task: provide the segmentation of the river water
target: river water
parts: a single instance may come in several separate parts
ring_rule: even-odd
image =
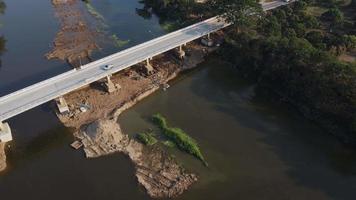
[[[119,121],[125,133],[132,135],[153,127],[150,118],[151,114],[160,113],[166,116],[171,126],[180,127],[196,139],[209,165],[208,169],[191,156],[174,149],[169,150],[185,167],[199,175],[199,182],[177,199],[271,199],[275,200],[296,199],[347,199],[354,200],[356,196],[356,152],[351,148],[346,147],[320,129],[304,119],[291,108],[273,100],[263,91],[256,89],[253,84],[243,81],[234,70],[218,59],[212,58],[201,64],[198,69],[185,73],[170,83],[171,87],[165,92],[161,91],[147,98],[121,116]],[[129,159],[120,153],[96,159],[85,159],[83,152],[73,150],[68,146],[73,140],[70,130],[61,126],[55,116],[50,105],[46,104],[9,120],[13,129],[14,141],[10,143],[8,155],[8,169],[0,175],[0,189],[1,199],[9,200],[28,199],[74,200],[81,199],[95,200],[118,199],[148,199],[143,189],[137,185],[134,175],[134,167]],[[0,93],[7,93],[50,76],[69,69],[65,63],[53,60],[48,61],[42,56],[51,49],[50,45],[58,28],[51,4],[48,0],[6,0],[6,10],[0,21],[4,25],[0,28],[0,32],[6,39],[6,52],[1,56],[2,64],[0,75]],[[136,15],[135,8],[142,6],[138,2],[125,0],[92,0],[92,4],[107,20],[111,31],[123,39],[131,41],[125,48],[163,34],[164,30],[159,25],[158,18],[144,19]],[[108,50],[95,56],[99,57],[114,50]]]

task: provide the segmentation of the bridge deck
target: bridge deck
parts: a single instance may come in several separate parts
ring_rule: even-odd
[[[204,21],[165,35],[141,44],[88,64],[84,65],[82,69],[72,70],[46,80],[20,90],[0,98],[0,122],[10,118],[35,107],[70,92],[96,81],[100,80],[108,75],[115,73],[147,59],[172,49],[223,28],[228,25],[215,17]],[[287,4],[284,2],[278,1],[275,2],[263,4],[263,10],[269,10]],[[103,70],[101,67],[108,64],[113,64],[114,68],[107,70]]]

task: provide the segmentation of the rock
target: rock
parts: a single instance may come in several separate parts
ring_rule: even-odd
[[[122,133],[119,124],[114,120],[99,120],[90,124],[77,133],[76,137],[80,139],[84,146],[84,150],[87,157],[97,157],[119,151],[124,153],[130,157],[136,168],[136,176],[138,181],[146,190],[149,195],[153,198],[169,198],[178,196],[188,189],[190,185],[197,181],[197,177],[195,174],[189,173],[164,151],[157,147],[147,147],[133,139],[129,139],[127,135]]]
[[[6,160],[5,147],[5,143],[0,142],[0,171],[1,171],[5,170],[7,165],[6,164]]]
[[[99,120],[90,124],[81,131],[77,133],[76,137],[80,139],[84,146],[85,155],[90,158],[97,157],[123,150],[123,146],[128,143],[128,136],[122,134],[120,128],[115,121],[107,120]]]
[[[197,181],[197,176],[194,174],[188,173],[173,159],[165,152],[161,150],[156,148],[142,154],[144,155],[141,161],[141,165],[136,166],[137,170],[136,175],[138,182],[144,186],[149,195],[153,198],[170,198],[175,197],[181,194],[188,189],[190,185]]]

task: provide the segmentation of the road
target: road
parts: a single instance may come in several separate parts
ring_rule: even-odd
[[[73,91],[91,83],[99,80],[111,74],[115,73],[147,59],[155,56],[180,46],[203,36],[221,29],[229,25],[215,17],[179,30],[122,51],[101,59],[85,65],[81,69],[69,71],[15,92],[0,98],[0,122],[8,119],[21,113]],[[268,3],[262,5],[264,10],[270,10],[286,4],[285,2],[279,1]],[[114,64],[113,68],[109,70],[103,70],[102,67],[108,64]]]

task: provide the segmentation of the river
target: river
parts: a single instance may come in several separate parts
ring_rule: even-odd
[[[296,199],[321,199],[354,200],[356,195],[356,151],[342,144],[319,128],[306,120],[290,107],[274,100],[266,92],[256,89],[253,84],[240,78],[235,70],[216,58],[210,58],[196,69],[183,74],[170,83],[171,87],[166,92],[160,91],[144,100],[120,116],[119,121],[124,132],[132,136],[141,131],[154,127],[150,119],[151,115],[159,112],[166,116],[170,125],[182,128],[198,141],[209,165],[208,169],[191,156],[174,149],[169,150],[185,167],[199,175],[199,182],[177,199],[271,199],[275,200]],[[143,189],[137,185],[134,175],[134,167],[129,159],[120,153],[96,159],[86,159],[83,152],[71,149],[69,145],[73,140],[71,130],[63,127],[54,115],[50,104],[46,104],[9,120],[13,130],[14,138],[8,153],[8,169],[0,175],[0,189],[1,199],[11,200],[24,199],[49,199],[53,200],[102,199],[148,199]],[[69,69],[67,64],[53,60],[47,61],[43,55],[51,49],[50,45],[56,33],[58,25],[49,0],[6,0],[6,10],[0,21],[4,25],[0,28],[0,32],[6,39],[6,50],[1,57],[2,63],[0,74],[0,93],[6,93]],[[158,18],[144,19],[136,15],[135,8],[142,6],[137,1],[119,0],[92,0],[92,4],[108,21],[111,31],[130,43],[124,48],[163,34],[164,30],[159,25]],[[110,49],[94,56],[100,57],[115,50]]]

